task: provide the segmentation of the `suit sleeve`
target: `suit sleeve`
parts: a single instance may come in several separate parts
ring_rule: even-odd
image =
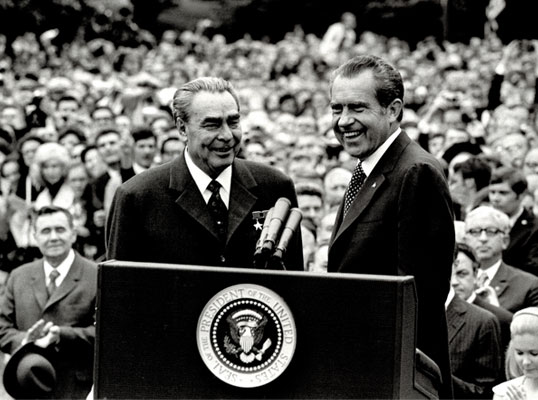
[[[449,289],[455,238],[451,202],[446,181],[440,170],[429,164],[415,164],[404,174],[397,206],[397,214],[398,268],[401,275],[413,275],[415,280],[418,304],[417,333],[417,347],[433,359],[444,373],[443,380],[450,381],[450,372],[448,347],[440,346],[439,343],[448,343],[445,310],[445,302]]]
[[[4,352],[10,354],[19,347],[26,334],[26,331],[21,331],[16,328],[16,321],[14,295],[14,280],[13,275],[10,275],[6,284],[3,295],[1,296],[0,305],[0,349]]]
[[[129,200],[129,195],[121,185],[116,191],[107,218],[105,235],[106,247],[107,249],[106,254],[108,260],[136,260],[135,252],[141,247],[137,240],[136,229],[136,224],[137,218]]]
[[[492,318],[483,322],[476,337],[469,340],[475,339],[473,356],[474,364],[472,368],[473,373],[476,378],[474,382],[465,381],[453,375],[454,394],[456,398],[491,399],[493,395],[492,391],[492,387],[498,383],[502,369],[500,338],[500,327],[498,321]]]

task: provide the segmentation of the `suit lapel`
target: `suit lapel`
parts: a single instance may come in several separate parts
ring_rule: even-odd
[[[44,270],[43,260],[41,260],[37,263],[32,275],[32,281],[31,285],[35,298],[41,309],[44,309],[47,302],[48,296],[46,286],[46,280]]]
[[[343,218],[343,207],[342,202],[339,208],[337,219],[337,225],[334,231],[330,242],[331,244],[338,239],[363,212],[371,201],[375,193],[383,189],[386,178],[394,168],[398,161],[403,151],[411,140],[404,132],[401,132],[394,142],[390,146],[378,162],[371,173],[367,178],[350,208],[345,218]]]
[[[207,209],[206,204],[196,184],[189,171],[185,159],[183,152],[177,159],[172,162],[170,169],[170,181],[169,188],[180,193],[175,202],[181,208],[195,220],[204,227],[218,239],[217,231],[215,231],[213,222]]]
[[[508,269],[505,263],[501,261],[501,264],[497,272],[491,281],[489,285],[494,289],[498,297],[505,291],[508,286],[509,282]]]
[[[456,336],[457,332],[461,330],[465,323],[464,315],[467,311],[464,303],[463,305],[463,300],[459,299],[456,294],[447,308],[446,315],[447,313],[447,321],[448,335],[449,343],[451,343],[455,336]]]
[[[176,204],[189,214],[192,218],[203,226],[218,239],[218,235],[214,227],[214,223],[207,209],[207,206],[197,186],[188,169],[183,154],[172,163],[170,170],[170,181],[169,188],[174,190],[180,193],[176,200]],[[240,160],[235,160],[233,166],[232,179],[229,204],[228,231],[227,239],[228,241],[242,221],[248,216],[250,211],[258,199],[250,192],[250,188],[256,186],[256,182],[246,167],[242,164]]]
[[[80,280],[82,275],[83,269],[80,261],[80,256],[77,254],[75,254],[75,258],[66,276],[60,285],[56,289],[46,303],[45,309],[61,300],[69,294],[76,286]]]
[[[228,241],[244,219],[248,217],[257,200],[256,196],[250,192],[251,188],[256,186],[256,182],[248,169],[243,164],[240,160],[236,160],[233,165],[232,182],[231,186],[229,210],[228,232],[227,241]]]

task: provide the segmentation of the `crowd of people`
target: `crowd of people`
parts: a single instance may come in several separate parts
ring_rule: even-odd
[[[348,12],[320,38],[296,28],[276,44],[254,40],[248,36],[229,44],[222,35],[204,36],[204,29],[179,33],[171,30],[136,47],[123,47],[103,38],[54,45],[54,31],[38,36],[30,32],[9,43],[0,35],[0,279],[4,280],[16,267],[40,258],[43,253],[32,232],[32,218],[42,207],[60,207],[71,212],[76,237],[72,247],[82,256],[96,262],[106,259],[105,224],[117,188],[135,175],[172,160],[183,152],[187,141],[178,131],[171,104],[176,89],[199,76],[218,76],[232,82],[239,96],[242,136],[239,157],[277,167],[293,180],[302,217],[301,227],[305,271],[327,272],[329,244],[340,204],[351,178],[356,161],[345,151],[333,132],[329,88],[330,72],[354,55],[370,54],[382,57],[400,70],[405,86],[402,130],[439,161],[444,168],[455,213],[456,242],[451,291],[446,304],[449,327],[458,325],[466,306],[453,304],[456,297],[480,306],[478,313],[472,311],[468,330],[449,331],[455,395],[460,398],[491,398],[494,384],[515,376],[502,369],[513,314],[538,304],[538,128],[537,123],[538,41],[516,40],[504,45],[492,32],[466,43],[449,43],[427,38],[413,46],[401,40],[364,32],[355,37],[355,19]]]

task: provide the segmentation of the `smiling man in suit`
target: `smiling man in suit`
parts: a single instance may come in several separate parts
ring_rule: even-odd
[[[443,381],[440,396],[449,398],[452,394],[445,309],[445,302],[449,289],[455,238],[451,200],[443,170],[437,160],[409,138],[399,127],[402,118],[404,90],[402,78],[396,69],[376,56],[358,56],[339,67],[333,74],[330,86],[333,127],[336,137],[350,155],[359,159],[343,202],[340,207],[330,243],[328,266],[329,272],[393,275],[411,275],[415,278],[418,297],[417,347],[435,361],[441,370]]]
[[[95,313],[97,284],[97,268],[96,264],[82,257],[71,248],[76,239],[72,216],[67,210],[54,206],[48,206],[40,209],[33,220],[33,228],[36,242],[44,258],[21,266],[13,270],[8,278],[4,292],[0,299],[0,348],[3,352],[12,354],[22,345],[29,340],[41,343],[51,351],[57,383],[51,394],[51,398],[84,398],[89,393],[93,377],[93,349],[95,337],[94,317]]]
[[[116,192],[107,223],[107,258],[120,260],[249,268],[254,267],[254,254],[261,227],[263,212],[271,208],[280,197],[288,198],[292,207],[297,207],[297,198],[292,180],[281,172],[271,167],[236,157],[241,145],[240,105],[237,94],[230,83],[220,78],[206,77],[186,83],[174,94],[173,111],[176,125],[187,144],[185,151],[171,162],[145,171],[122,185]],[[284,256],[285,269],[304,270],[300,232],[297,232]]]

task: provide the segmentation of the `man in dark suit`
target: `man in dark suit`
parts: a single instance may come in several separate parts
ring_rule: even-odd
[[[477,276],[479,265],[472,250],[467,244],[457,242],[456,255],[454,262],[451,284],[455,292],[461,299],[485,309],[495,315],[499,322],[501,330],[501,348],[503,355],[507,348],[510,338],[510,325],[513,317],[513,313],[499,306],[490,303],[488,299],[491,293],[483,288],[478,287],[477,280]]]
[[[237,95],[230,83],[222,79],[209,77],[197,79],[184,85],[176,92],[173,102],[174,119],[180,134],[186,137],[187,147],[181,155],[170,162],[141,173],[122,185],[116,192],[107,222],[107,259],[250,268],[254,265],[254,254],[263,221],[263,212],[271,208],[279,198],[284,197],[290,200],[292,206],[297,207],[297,198],[292,180],[276,169],[257,163],[236,158],[241,144],[240,108]],[[303,270],[301,238],[298,231],[284,255],[284,264],[287,269]],[[215,217],[211,211],[218,210]]]
[[[340,207],[330,243],[328,266],[330,272],[394,275],[414,275],[418,297],[418,310],[417,347],[435,361],[440,368],[443,380],[440,396],[449,398],[452,394],[445,309],[444,305],[449,289],[454,247],[454,228],[451,201],[445,176],[438,161],[409,138],[399,127],[402,116],[404,91],[401,75],[393,67],[377,57],[361,56],[352,59],[335,71],[331,83],[331,105],[333,116],[333,129],[337,138],[347,152],[359,160],[344,200]]]
[[[462,299],[451,289],[447,302],[447,315],[450,355],[455,399],[490,399],[494,396],[491,390],[500,380],[502,369],[502,354],[500,342],[500,327],[497,318],[491,313]]]
[[[538,277],[514,267],[510,266],[503,262],[503,251],[508,245],[509,241],[510,221],[506,214],[492,207],[482,206],[471,211],[465,219],[465,240],[473,250],[480,265],[480,270],[478,278],[479,285],[488,291],[488,301],[504,308],[513,313],[521,309],[532,306],[538,306]]]
[[[90,390],[93,376],[93,349],[95,337],[94,317],[97,282],[97,266],[73,251],[72,246],[76,239],[72,218],[67,210],[50,205],[39,210],[33,222],[34,235],[43,258],[17,268],[11,272],[0,300],[0,349],[4,352],[11,354],[27,341],[45,342],[53,354],[53,363],[56,370],[57,384],[51,395],[54,398],[84,398]]]
[[[503,253],[503,260],[510,265],[532,274],[538,277],[538,218],[530,211],[524,208],[522,204],[528,186],[525,176],[521,170],[509,167],[502,167],[493,171],[493,173],[489,187],[489,200],[492,206],[508,215],[510,219],[509,242]]]

